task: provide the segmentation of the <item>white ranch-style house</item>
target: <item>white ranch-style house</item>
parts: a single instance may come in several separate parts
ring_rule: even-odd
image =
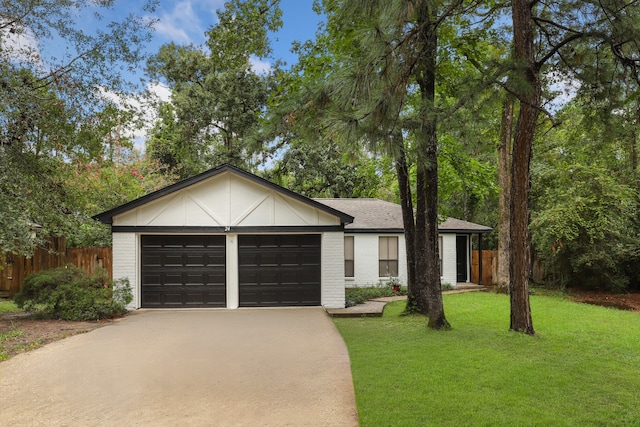
[[[233,166],[225,164],[137,199],[98,215],[96,219],[111,225],[113,237],[113,278],[129,278],[135,296],[129,308],[225,308],[279,306],[321,306],[328,308],[344,308],[346,287],[373,285],[393,277],[406,284],[406,257],[400,205],[373,199],[310,199]],[[489,232],[491,228],[449,218],[440,227],[442,281],[453,284],[470,281],[470,234]]]

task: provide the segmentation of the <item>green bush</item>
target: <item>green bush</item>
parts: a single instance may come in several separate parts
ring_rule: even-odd
[[[366,287],[350,288],[345,289],[345,307],[349,307],[364,303],[368,300],[382,297],[386,297],[402,295],[406,295],[407,291],[406,287],[400,286],[398,291],[393,290],[393,284],[400,284],[396,279],[388,282],[380,282],[378,285]]]
[[[132,299],[132,294],[128,279],[120,279],[114,282],[109,281],[104,270],[93,276],[88,275],[76,266],[70,264],[65,267],[42,271],[28,276],[24,281],[22,289],[14,298],[15,303],[21,308],[34,313],[41,317],[74,321],[93,320],[104,318],[111,318],[126,313],[126,306]]]

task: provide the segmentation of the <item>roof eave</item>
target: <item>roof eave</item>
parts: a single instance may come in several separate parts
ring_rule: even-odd
[[[472,229],[474,230],[466,229],[438,229],[439,233],[448,234],[483,234],[492,232],[494,230],[491,228],[487,229]]]

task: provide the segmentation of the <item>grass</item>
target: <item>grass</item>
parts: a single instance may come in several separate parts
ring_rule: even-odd
[[[640,314],[575,303],[562,298],[538,295],[530,297],[536,337],[509,332],[509,303],[507,295],[476,293],[444,295],[445,312],[454,329],[447,332],[428,331],[424,317],[401,316],[405,302],[389,303],[382,318],[334,319],[349,348],[361,426],[594,426],[637,425],[640,416]]]
[[[4,313],[13,312],[17,312],[21,311],[13,301],[9,300],[0,300],[0,314]]]
[[[20,330],[14,325],[7,331],[0,331],[0,361],[8,359],[9,355],[5,348],[5,342],[15,339],[24,335],[24,331]],[[18,308],[14,302],[9,300],[0,300],[0,314],[6,313],[17,312],[23,311]]]
[[[12,326],[8,331],[4,332],[0,332],[0,361],[8,359],[9,355],[5,350],[5,346],[4,343],[9,340],[15,339],[24,335],[24,331],[23,331],[12,325]]]

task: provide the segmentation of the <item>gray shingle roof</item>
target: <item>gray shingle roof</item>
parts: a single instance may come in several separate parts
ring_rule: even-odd
[[[332,199],[318,198],[314,200],[342,212],[354,217],[354,221],[346,226],[344,230],[383,230],[403,232],[404,229],[402,217],[401,206],[397,204],[384,201],[377,199],[355,198],[350,199],[344,198]]]
[[[317,198],[313,200],[354,217],[353,223],[346,225],[345,231],[370,231],[403,232],[404,228],[403,223],[401,206],[397,204],[377,199],[357,198],[348,199],[348,198]],[[493,228],[477,224],[453,218],[447,218],[444,222],[439,225],[439,231],[443,233],[484,233],[492,231]]]

